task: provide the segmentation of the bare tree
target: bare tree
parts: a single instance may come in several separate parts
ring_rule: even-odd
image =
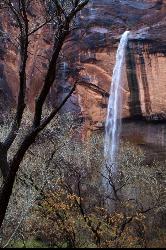
[[[42,119],[42,110],[50,89],[54,82],[56,75],[56,67],[61,50],[66,38],[68,37],[73,27],[73,22],[77,13],[88,3],[88,0],[41,0],[37,1],[25,0],[3,0],[0,5],[2,10],[13,15],[13,17],[17,23],[19,31],[18,43],[20,48],[19,53],[20,53],[19,82],[19,90],[16,113],[10,130],[4,141],[0,142],[0,166],[3,176],[3,182],[0,191],[0,228],[3,222],[10,198],[17,173],[24,156],[28,149],[35,140],[37,136],[49,123],[52,120],[74,91],[76,84],[72,87],[70,91],[63,101],[59,106],[52,110],[48,116]],[[18,147],[17,151],[10,161],[8,159],[9,150],[18,135],[26,105],[25,99],[27,87],[27,72],[26,74],[28,55],[29,57],[28,50],[31,36],[49,22],[53,22],[55,26],[54,39],[52,54],[50,58],[47,72],[40,92],[36,100],[34,118],[29,130]],[[43,21],[37,25],[31,24],[28,12],[30,8],[34,8],[35,4],[43,4]]]

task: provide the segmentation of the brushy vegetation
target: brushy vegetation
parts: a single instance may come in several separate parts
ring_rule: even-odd
[[[85,141],[81,141],[81,118],[71,114],[58,116],[38,138],[36,142],[28,151],[20,169],[14,189],[3,230],[3,245],[22,248],[26,247],[85,248],[111,248],[118,247],[122,248],[129,247],[153,247],[153,243],[156,247],[163,247],[165,234],[162,228],[162,216],[165,212],[165,191],[164,187],[165,173],[165,166],[159,163],[155,162],[150,166],[146,166],[144,153],[139,149],[127,142],[122,142],[120,148],[118,169],[115,176],[111,176],[107,168],[105,171],[105,162],[103,156],[103,133],[94,133]],[[24,129],[22,135],[26,129],[30,118],[28,114],[24,120],[23,125]],[[160,230],[160,234],[156,232]]]

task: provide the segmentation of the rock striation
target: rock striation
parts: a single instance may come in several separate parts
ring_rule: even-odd
[[[156,0],[92,0],[89,4],[80,14],[77,19],[77,25],[79,29],[74,31],[66,42],[63,49],[63,57],[60,58],[56,83],[52,88],[48,100],[54,105],[61,101],[75,79],[76,74],[80,78],[80,82],[74,94],[63,109],[62,112],[77,112],[84,118],[86,131],[103,128],[106,114],[109,92],[115,60],[116,52],[121,34],[126,30],[130,30],[131,33],[126,55],[126,74],[124,71],[123,108],[123,118],[142,119],[157,121],[159,120],[166,121],[166,12],[166,0]],[[16,31],[15,24],[11,18],[2,14],[0,20],[0,37],[1,41],[0,48],[0,91],[5,93],[7,97],[15,103],[17,99],[18,89],[18,73],[19,61],[17,56],[18,50],[16,44],[13,44],[11,37],[16,36]],[[51,52],[52,38],[52,28],[48,25],[36,33],[31,39],[30,54],[27,67],[28,83],[27,102],[32,111],[34,107],[34,100],[41,87],[48,63],[48,56]],[[41,16],[42,10],[42,6],[37,6],[36,12],[31,11],[30,15],[31,19],[35,15]],[[3,33],[11,35],[4,37]]]

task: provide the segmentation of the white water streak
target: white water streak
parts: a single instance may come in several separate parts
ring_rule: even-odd
[[[108,167],[111,167],[112,172],[116,171],[115,170],[116,164],[116,158],[118,150],[119,144],[119,140],[121,128],[122,103],[122,90],[124,81],[123,77],[124,77],[125,62],[126,48],[127,47],[129,31],[126,31],[122,36],[120,42],[117,52],[116,59],[116,63],[113,71],[112,82],[110,91],[110,95],[108,105],[107,115],[105,129],[105,140],[104,151],[105,157]]]

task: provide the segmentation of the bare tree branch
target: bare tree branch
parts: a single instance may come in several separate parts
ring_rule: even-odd
[[[76,83],[61,104],[50,113],[50,115],[41,121],[43,105],[45,101],[51,87],[55,79],[56,73],[56,65],[63,45],[66,38],[70,32],[70,26],[74,18],[78,11],[82,9],[88,2],[88,0],[75,1],[75,6],[67,12],[64,6],[61,6],[66,14],[60,11],[61,16],[57,16],[58,25],[55,36],[55,41],[53,49],[53,54],[51,58],[45,80],[41,91],[36,101],[35,113],[34,118],[33,124],[27,135],[24,138],[22,143],[18,147],[18,149],[12,160],[9,163],[7,160],[7,155],[8,151],[15,140],[19,130],[21,123],[23,114],[26,106],[25,102],[26,86],[27,77],[26,72],[28,55],[29,37],[32,34],[40,28],[42,28],[46,23],[40,25],[32,31],[29,32],[29,22],[27,10],[28,6],[33,1],[21,0],[16,1],[8,0],[2,1],[7,5],[8,9],[6,9],[12,13],[16,20],[20,31],[19,42],[20,40],[20,60],[21,62],[19,72],[19,92],[18,97],[16,114],[12,124],[11,130],[7,136],[5,142],[0,144],[0,154],[2,161],[0,166],[4,176],[3,181],[2,187],[0,189],[0,226],[1,228],[4,219],[15,180],[20,164],[26,152],[29,148],[34,142],[38,134],[46,127],[59,111],[73,93],[75,89]],[[54,1],[56,3],[57,3],[55,11],[56,15],[59,7],[58,2]]]
[[[26,67],[28,56],[28,47],[29,43],[28,36],[29,26],[28,24],[29,22],[26,11],[26,7],[24,1],[21,2],[21,6],[22,12],[21,16],[23,21],[22,22],[17,11],[14,7],[10,0],[9,2],[9,6],[12,11],[16,17],[17,20],[20,28],[20,41],[21,49],[20,53],[21,61],[19,75],[19,91],[17,105],[17,109],[15,117],[12,126],[11,130],[8,135],[4,143],[5,148],[8,150],[15,139],[17,135],[17,133],[20,127],[23,113],[26,105],[25,104],[26,81]]]
[[[34,127],[38,127],[39,126],[41,121],[42,111],[43,105],[45,101],[51,87],[52,86],[55,79],[56,71],[56,64],[61,50],[67,36],[69,35],[70,31],[70,24],[75,15],[88,3],[88,0],[85,0],[80,2],[76,1],[77,4],[76,5],[66,17],[65,15],[65,21],[61,23],[61,25],[59,28],[57,39],[56,47],[54,51],[50,62],[49,65],[47,73],[43,87],[36,101],[35,113],[34,118],[34,124],[33,122]],[[57,8],[61,10],[62,6],[61,6],[59,1],[57,0],[55,1]]]

